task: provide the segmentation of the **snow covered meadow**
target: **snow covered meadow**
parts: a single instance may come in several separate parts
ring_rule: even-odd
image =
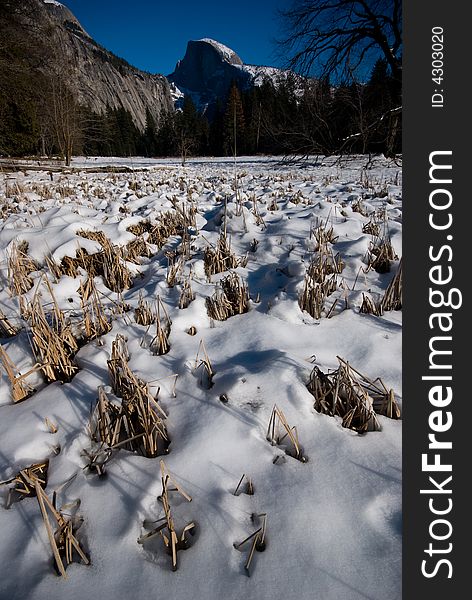
[[[235,166],[231,160],[190,160],[185,167],[169,160],[75,159],[72,172],[49,175],[47,170],[0,174],[0,481],[0,599],[58,599],[155,597],[238,600],[242,599],[397,600],[401,595],[401,284],[402,225],[401,167],[380,157],[366,167],[366,157],[321,160],[303,165],[280,164],[276,159],[241,157]],[[107,173],[87,169],[112,164]],[[57,576],[59,562],[68,578]]]

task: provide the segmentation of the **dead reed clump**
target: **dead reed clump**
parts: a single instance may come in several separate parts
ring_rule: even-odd
[[[0,309],[0,338],[6,338],[13,337],[17,334],[19,330],[14,326]]]
[[[368,234],[374,237],[378,237],[380,234],[380,226],[378,222],[377,223],[375,218],[373,218],[363,225],[362,230],[363,234]]]
[[[258,514],[254,513],[251,516],[251,520],[254,524],[257,520],[260,524],[256,530],[242,541],[238,543],[234,543],[233,547],[238,550],[252,540],[244,567],[247,575],[250,576],[251,572],[250,567],[254,557],[255,551],[262,552],[265,550],[266,546],[267,516],[266,512]]]
[[[94,255],[98,263],[98,270],[103,276],[106,286],[111,290],[115,292],[120,293],[124,290],[132,287],[132,276],[125,263],[125,254],[123,249],[115,246],[106,238],[102,245],[103,251]]]
[[[156,322],[156,315],[152,308],[151,304],[146,300],[143,299],[142,291],[140,291],[138,300],[138,304],[134,312],[135,322],[140,325],[149,326]]]
[[[33,281],[30,275],[34,271],[38,270],[38,266],[34,260],[28,255],[28,242],[22,241],[17,243],[13,242],[9,252],[7,262],[8,268],[7,277],[8,277],[10,293],[14,296],[20,296],[30,290],[33,286]]]
[[[375,316],[379,316],[383,315],[380,303],[376,303],[370,295],[363,293],[363,301],[360,308],[360,314],[371,314]]]
[[[333,226],[328,226],[328,217],[324,222],[317,218],[313,224],[312,224],[310,232],[310,239],[312,238],[315,240],[316,244],[315,250],[320,250],[328,244],[328,243],[333,244],[338,240],[338,236],[335,236]]]
[[[269,422],[266,438],[273,445],[282,445],[286,437],[290,443],[286,450],[286,454],[303,462],[307,461],[306,457],[303,456],[303,452],[299,442],[296,426],[290,427],[286,418],[281,409],[274,405]]]
[[[58,263],[52,254],[45,257],[45,262],[50,272],[53,277],[55,283],[57,283],[60,279],[63,274],[60,263]]]
[[[195,225],[195,208],[184,205],[180,206],[175,199],[173,202],[175,210],[166,211],[159,214],[157,223],[151,227],[148,233],[147,241],[152,244],[156,245],[159,249],[163,247],[170,237],[174,235],[183,235],[188,228]]]
[[[130,370],[127,363],[121,376],[122,396],[120,404],[110,400],[102,387],[98,387],[98,399],[89,424],[89,431],[92,441],[100,444],[99,451],[89,455],[90,460],[88,468],[94,467],[98,474],[103,474],[102,468],[105,461],[97,460],[101,451],[106,453],[119,448],[151,458],[167,453],[169,444],[169,440],[166,427],[164,422],[165,414],[158,404],[156,399],[152,397],[146,384],[138,379]]]
[[[179,309],[186,309],[191,303],[195,298],[195,294],[192,289],[191,284],[191,273],[184,281],[180,295],[178,305]]]
[[[47,484],[47,478],[49,462],[50,461],[46,460],[42,462],[33,464],[21,470],[10,479],[0,482],[0,485],[11,484],[15,485],[9,489],[5,508],[9,508],[13,502],[22,500],[27,497],[32,497],[36,496],[35,481],[38,481],[41,488],[45,488]]]
[[[381,230],[379,234],[373,238],[370,244],[368,254],[368,268],[373,269],[380,274],[386,273],[390,272],[391,266],[391,262],[398,259],[392,245],[389,230],[387,212],[385,208],[375,216],[375,221]]]
[[[166,253],[166,257],[168,261],[167,271],[166,276],[166,281],[169,288],[173,288],[177,283],[180,283],[184,267],[185,262],[181,254],[177,259],[177,254],[174,250]]]
[[[60,267],[62,273],[71,277],[77,277],[79,268],[85,269],[89,277],[102,276],[107,287],[113,292],[120,293],[124,290],[132,287],[132,275],[126,265],[126,248],[122,248],[113,245],[109,239],[101,232],[82,232],[82,237],[87,237],[98,241],[102,246],[102,250],[92,254],[88,254],[86,250],[82,248],[77,249],[75,258],[66,256],[62,259]]]
[[[398,310],[402,310],[402,258],[400,260],[397,271],[390,283],[380,303],[380,307],[382,311]]]
[[[372,243],[369,249],[369,257],[368,262],[369,268],[373,269],[380,274],[382,274],[390,272],[391,266],[391,262],[398,258],[395,252],[389,237],[387,238],[383,237],[378,239]]]
[[[207,247],[204,252],[204,267],[208,280],[211,280],[212,275],[232,269],[236,268],[240,263],[239,259],[236,256],[231,250],[231,244],[225,232],[222,232],[219,237],[216,247],[212,246]]]
[[[66,569],[73,561],[82,561],[87,565],[91,564],[89,558],[84,551],[75,534],[82,524],[83,520],[80,518],[67,515],[60,510],[56,510],[55,501],[51,501],[36,479],[34,483],[37,498],[50,543],[58,573],[67,579]],[[56,526],[56,530],[54,532],[48,515],[51,515]]]
[[[79,236],[91,240],[96,241],[102,246],[107,243],[108,239],[103,231],[80,230],[75,233]]]
[[[153,226],[149,220],[143,220],[131,225],[127,227],[127,231],[133,234],[138,237],[152,230]]]
[[[314,319],[321,319],[323,315],[324,304],[327,297],[336,291],[338,287],[338,280],[337,275],[343,271],[344,263],[338,254],[334,256],[331,250],[328,250],[327,246],[321,246],[315,257],[308,266],[306,272],[303,290],[299,297],[299,305],[302,311],[307,311]]]
[[[166,415],[158,403],[157,398],[152,396],[146,383],[137,378],[128,365],[128,356],[126,342],[119,334],[112,344],[112,352],[108,367],[111,384],[115,395],[121,398],[121,404],[115,404],[109,400],[102,388],[99,388],[99,396],[89,427],[93,441],[102,443],[111,448],[121,447],[133,452],[137,452],[146,457],[153,457],[166,453],[170,442],[164,421]]]
[[[178,534],[171,509],[170,496],[172,492],[176,492],[188,502],[193,500],[175,480],[168,470],[163,460],[160,463],[161,472],[162,494],[157,498],[163,505],[164,516],[153,523],[157,522],[157,526],[150,531],[138,538],[137,542],[142,545],[149,541],[157,535],[160,535],[167,552],[171,557],[172,570],[176,571],[178,567],[177,552],[180,550],[186,550],[189,546],[189,539],[187,534],[194,535],[196,526],[195,522],[191,522],[184,526],[179,536]]]
[[[146,241],[142,236],[140,236],[131,241],[126,244],[123,255],[124,259],[129,262],[139,265],[141,264],[141,257],[146,257],[148,258],[152,256],[152,253],[148,243]]]
[[[248,288],[237,274],[233,272],[220,281],[216,291],[212,296],[206,299],[206,304],[208,316],[213,319],[223,321],[234,315],[241,314],[248,312],[249,304],[249,293]]]
[[[395,400],[393,390],[388,390],[379,378],[372,380],[362,374],[338,356],[339,367],[331,373],[325,374],[316,365],[311,373],[307,388],[315,399],[314,407],[318,412],[332,416],[338,416],[342,418],[342,426],[361,433],[369,431],[379,431],[381,428],[376,415],[380,414],[395,419],[400,419],[400,410]]]
[[[88,278],[88,290],[84,289],[82,282],[80,284],[81,295],[82,297],[81,304],[83,313],[82,330],[83,339],[90,341],[108,333],[112,328],[111,320],[107,317],[96,287],[93,279]]]
[[[52,325],[49,323],[38,295],[35,295],[30,307],[31,331],[31,344],[33,352],[47,381],[52,382],[58,380],[64,382],[69,382],[78,371],[78,367],[72,363],[72,358],[79,348],[73,335],[69,324],[61,311],[53,313]]]
[[[351,208],[353,212],[356,212],[366,217],[368,216],[368,213],[366,208],[361,197],[359,197],[356,201],[352,203]]]
[[[150,344],[150,348],[153,353],[157,355],[163,355],[168,353],[170,349],[169,337],[170,335],[172,322],[159,296],[157,297],[156,324],[156,334]]]
[[[25,380],[28,376],[40,369],[40,364],[36,365],[27,372],[23,374],[19,374],[18,370],[2,346],[0,344],[0,363],[3,367],[6,373],[10,383],[13,402],[15,403],[20,402],[30,397],[36,390]]]

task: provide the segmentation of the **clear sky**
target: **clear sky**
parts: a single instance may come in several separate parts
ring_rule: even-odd
[[[139,68],[154,73],[170,74],[174,69],[176,62],[184,56],[188,41],[208,37],[224,43],[235,51],[245,63],[275,66],[282,66],[282,61],[276,57],[276,49],[273,41],[281,32],[281,23],[276,13],[277,8],[285,8],[290,0],[61,0],[75,15],[87,32],[100,44]]]

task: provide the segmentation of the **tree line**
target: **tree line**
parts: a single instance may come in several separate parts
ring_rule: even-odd
[[[59,79],[54,83],[42,81],[42,75],[33,76],[36,91],[40,84],[51,91],[36,98],[28,92],[28,77],[18,77],[15,81],[16,99],[0,103],[0,154],[12,156],[41,155],[69,157],[73,154],[101,156],[117,156],[180,157],[184,162],[188,156],[229,156],[247,154],[297,155],[382,152],[389,156],[401,152],[401,114],[397,90],[384,62],[378,60],[366,85],[353,82],[332,87],[327,80],[303,80],[287,77],[277,83],[267,79],[262,85],[241,91],[234,82],[225,98],[217,102],[210,118],[195,106],[190,96],[186,96],[181,109],[163,114],[159,122],[147,110],[145,130],[141,132],[126,109],[109,107],[102,115],[76,104],[73,96]]]

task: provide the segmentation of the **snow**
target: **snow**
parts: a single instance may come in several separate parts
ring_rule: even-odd
[[[60,7],[64,7],[64,5],[56,0],[43,0],[43,2],[47,4],[51,4]]]
[[[222,55],[224,59],[230,62],[237,55],[232,49],[225,45],[215,40],[208,38],[203,38],[196,41],[205,42],[213,46]]]
[[[81,347],[73,361],[81,368],[70,383],[47,385],[37,373],[27,379],[38,389],[32,397],[13,405],[8,378],[0,367],[1,481],[34,462],[50,459],[47,494],[57,490],[57,507],[81,500],[77,511],[85,520],[76,535],[91,556],[91,566],[75,563],[67,568],[68,580],[63,582],[54,572],[50,547],[36,498],[26,498],[5,510],[8,485],[0,486],[0,597],[39,600],[80,599],[99,595],[105,600],[156,595],[201,600],[278,599],[296,596],[302,600],[398,600],[401,592],[401,422],[378,416],[383,430],[360,435],[342,427],[339,419],[317,413],[305,384],[315,363],[325,372],[336,367],[338,354],[371,378],[380,377],[401,403],[401,311],[386,312],[381,318],[359,313],[363,291],[379,299],[398,265],[396,260],[391,273],[363,272],[370,236],[361,231],[370,218],[352,209],[361,198],[365,212],[386,211],[391,239],[397,255],[401,257],[402,229],[401,170],[396,164],[378,156],[367,169],[365,157],[319,159],[297,165],[266,157],[219,158],[191,158],[184,167],[173,159],[78,158],[69,172],[55,173],[52,183],[46,170],[0,174],[0,309],[21,331],[14,337],[0,339],[0,343],[22,374],[34,365],[26,324],[19,316],[19,300],[8,293],[8,255],[14,241],[25,241],[40,270],[31,274],[35,286],[24,295],[29,299],[38,289],[47,308],[50,300],[43,278],[47,272],[59,306],[74,319],[80,314],[79,280],[86,276],[51,278],[44,257],[74,256],[78,246],[94,253],[101,245],[76,233],[81,230],[103,231],[119,247],[135,238],[128,227],[188,201],[198,209],[196,230],[192,230],[191,255],[184,272],[193,271],[192,287],[197,298],[184,310],[176,307],[182,285],[167,286],[167,251],[176,249],[180,237],[172,236],[164,247],[138,265],[127,263],[134,276],[134,287],[123,292],[123,300],[135,308],[141,292],[150,301],[160,296],[172,321],[169,354],[154,356],[148,346],[154,330],[135,323],[132,311],[114,317],[111,332]],[[91,447],[86,425],[100,386],[110,386],[107,368],[112,342],[119,332],[127,337],[131,369],[152,387],[166,413],[171,443],[168,456],[150,459],[120,449],[110,461],[104,479],[86,471],[83,450]],[[332,226],[338,239],[332,247],[344,259],[343,284],[327,301],[339,300],[330,318],[315,319],[300,310],[297,299],[315,245],[308,232],[317,218]],[[217,241],[224,217],[236,256],[248,255],[248,264],[235,270],[250,287],[250,312],[221,321],[209,320],[204,302],[224,273],[205,279],[202,251]],[[197,529],[189,549],[178,552],[179,568],[174,574],[160,538],[143,546],[136,541],[146,530],[142,523],[162,518],[159,458],[193,500],[172,503],[177,529],[194,520]],[[273,404],[281,408],[291,426],[295,426],[308,463],[301,463],[265,439]],[[256,552],[249,579],[243,571],[248,549],[238,551],[232,546],[256,530],[250,515],[267,513],[267,547],[263,553]],[[192,366],[202,339],[215,371],[213,388],[203,388]],[[94,279],[110,315],[119,297],[98,277]],[[243,472],[253,479],[255,495],[232,495]],[[59,427],[52,435],[44,423],[45,416]],[[264,224],[257,220],[252,208],[256,202]],[[193,337],[186,332],[192,325],[198,331]],[[108,164],[110,172],[92,172]],[[258,243],[255,253],[249,249],[254,238]],[[126,165],[134,171],[119,172]]]

